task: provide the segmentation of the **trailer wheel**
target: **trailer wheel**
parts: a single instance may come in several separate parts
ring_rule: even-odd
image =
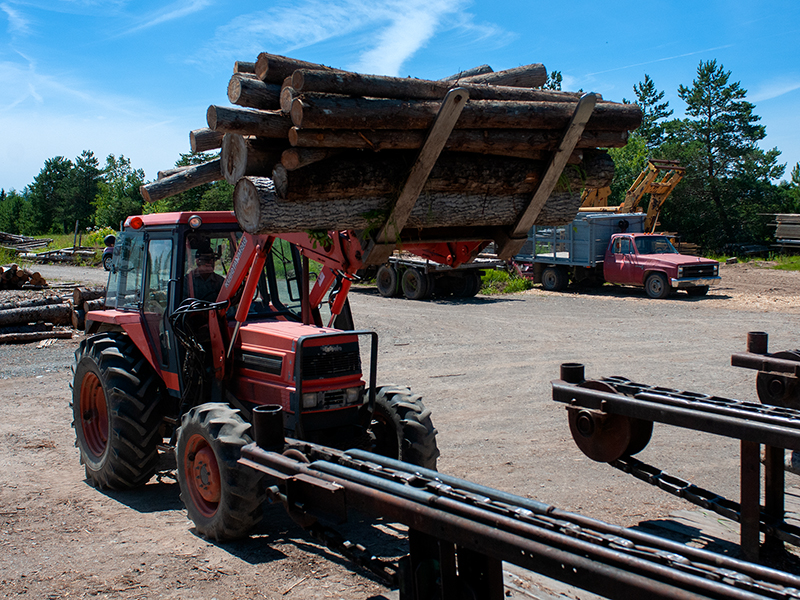
[[[406,298],[413,300],[420,300],[426,298],[429,290],[428,279],[425,274],[414,268],[407,268],[402,276],[402,289]]]
[[[183,417],[177,438],[177,474],[181,492],[180,496],[198,533],[207,538],[219,541],[233,540],[247,536],[262,519],[262,504],[267,497],[259,471],[238,465],[241,448],[253,440],[247,433],[251,426],[237,412],[225,403],[205,403],[188,411]]]
[[[425,409],[420,396],[412,393],[409,388],[396,386],[383,386],[378,388],[370,428],[370,432],[374,440],[373,451],[378,454],[430,469],[436,469],[436,462],[439,452],[436,442],[437,432],[432,423],[429,410]]]
[[[85,338],[76,351],[73,367],[72,398],[73,425],[81,462],[85,466],[86,478],[101,489],[128,489],[143,485],[154,475],[158,457],[157,444],[162,441],[160,434],[164,407],[160,381],[147,361],[127,336],[120,333],[105,333]]]
[[[645,289],[648,296],[654,299],[663,299],[667,297],[671,291],[666,277],[663,273],[655,272],[647,276],[645,283]]]
[[[384,297],[393,297],[397,295],[398,288],[397,281],[397,273],[394,267],[387,265],[382,265],[378,270],[376,276],[376,284],[379,294]]]
[[[454,282],[452,287],[454,296],[465,298],[474,297],[481,288],[482,282],[479,272],[476,270],[466,270],[461,272],[458,276],[454,277]]]
[[[549,291],[561,291],[567,286],[567,277],[564,271],[559,267],[547,267],[542,271],[541,281],[544,288]]]
[[[689,296],[705,296],[709,290],[709,286],[699,286],[687,288],[686,291]]]

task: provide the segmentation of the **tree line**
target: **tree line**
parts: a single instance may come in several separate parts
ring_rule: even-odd
[[[730,243],[770,243],[774,213],[800,213],[800,162],[793,167],[789,181],[776,182],[785,174],[786,165],[778,162],[780,152],[776,147],[765,151],[757,144],[766,137],[766,130],[740,83],[732,81],[730,72],[714,60],[700,63],[691,86],[679,86],[678,96],[685,104],[685,118],[671,118],[674,112],[648,75],[632,88],[643,113],[643,122],[624,148],[610,150],[616,166],[610,204],[621,204],[627,190],[646,166],[648,158],[676,160],[687,169],[684,178],[667,201],[660,218],[662,230],[678,233],[683,241],[699,244],[706,250],[721,251]],[[139,188],[145,181],[143,170],[134,168],[125,156],[108,155],[104,165],[88,150],[72,161],[60,156],[47,160],[39,174],[22,192],[0,190],[0,231],[27,235],[69,233],[75,228],[110,227],[117,229],[128,215],[153,212],[232,209],[232,186],[223,181],[207,184],[153,204],[144,204]],[[181,154],[175,166],[197,164],[214,158],[206,154]],[[552,71],[544,88],[561,89],[560,71]]]

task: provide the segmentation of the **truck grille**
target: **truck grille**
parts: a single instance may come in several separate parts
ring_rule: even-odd
[[[716,265],[712,264],[700,264],[694,265],[684,266],[682,270],[683,277],[712,277],[716,275],[715,270]]]
[[[334,343],[328,345],[318,346],[307,346],[303,348],[303,380],[321,379],[361,374],[361,366],[358,342]]]

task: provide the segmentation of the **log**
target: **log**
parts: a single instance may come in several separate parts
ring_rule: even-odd
[[[233,71],[236,74],[250,74],[255,75],[255,68],[256,64],[255,62],[239,61],[235,61]]]
[[[166,178],[140,186],[140,191],[145,202],[152,202],[178,194],[201,185],[224,179],[221,170],[221,160],[219,158],[192,166]]]
[[[183,171],[189,167],[188,165],[186,166],[182,166],[158,171],[157,175],[157,179],[161,180],[167,177],[174,175]]]
[[[444,149],[505,156],[533,157],[532,151],[555,150],[563,133],[555,130],[527,130],[489,129],[479,130],[464,129],[452,131]],[[332,130],[291,128],[287,137],[292,146],[306,148],[348,148],[378,151],[385,150],[411,150],[421,148],[427,133],[422,130]],[[628,131],[584,131],[576,148],[603,148],[622,147],[627,143]]]
[[[357,150],[293,172],[280,165],[276,166],[272,175],[277,198],[282,201],[301,203],[326,200],[345,200],[363,198],[391,198],[401,188],[416,157],[414,152],[391,152],[365,156]],[[545,162],[515,158],[484,156],[464,153],[442,152],[423,188],[423,194],[460,194],[488,197],[533,194],[547,166]],[[581,190],[585,187],[601,187],[613,178],[613,161],[606,153],[597,152],[587,155],[583,165],[584,181],[576,183]]]
[[[86,326],[85,318],[86,312],[83,308],[74,308],[71,317],[71,321],[73,329],[78,330],[85,330]]]
[[[280,108],[280,100],[281,86],[277,84],[266,83],[256,78],[249,77],[238,74],[234,74],[229,81],[227,93],[229,101],[233,104],[246,107],[267,110],[276,110]]]
[[[226,181],[234,186],[240,177],[247,175],[269,175],[274,167],[281,161],[281,154],[287,147],[287,143],[270,139],[248,138],[238,134],[228,133],[224,136],[221,155],[221,165],[222,173]]]
[[[396,99],[441,100],[454,85],[450,82],[372,75],[362,75],[357,73],[330,71],[318,71],[299,69],[292,74],[291,87],[298,93],[305,94],[309,92],[353,96]],[[582,94],[578,93],[481,84],[459,83],[458,87],[462,87],[468,91],[470,100],[482,100],[568,102],[577,102]],[[282,95],[281,100],[282,109],[285,101]]]
[[[50,304],[42,306],[27,307],[0,311],[0,326],[17,325],[40,321],[52,323],[56,325],[69,325],[71,321],[72,308],[68,303],[62,304]]]
[[[286,202],[278,199],[272,178],[243,177],[234,188],[234,209],[240,228],[249,233],[284,233],[308,230],[334,230],[338,229],[371,230],[381,226],[392,207],[393,199],[386,197],[362,197],[346,200],[316,200],[304,202]],[[456,228],[479,227],[489,236],[491,227],[513,227],[531,199],[531,194],[516,193],[503,196],[473,195],[462,193],[430,193],[423,191],[416,203],[406,224],[407,230],[413,234],[424,228]],[[564,171],[564,188],[554,192],[536,220],[536,224],[566,224],[574,218],[580,203],[582,178],[576,169],[569,168]],[[605,180],[610,183],[611,175]]]
[[[104,299],[106,294],[106,288],[103,286],[89,288],[83,287],[78,287],[74,288],[72,301],[75,308],[83,308],[84,302],[100,299]]]
[[[267,53],[260,53],[256,61],[255,72],[258,78],[265,82],[276,83],[281,84],[285,78],[292,75],[295,70],[300,69],[327,70],[335,70],[330,67],[323,65]]]
[[[202,128],[190,131],[190,145],[192,153],[200,153],[220,148],[222,141],[223,133],[215,131],[209,128]]]
[[[291,148],[286,150],[282,153],[280,163],[286,170],[291,171],[296,170],[314,163],[340,154],[343,150],[324,148]]]
[[[217,106],[211,105],[207,112],[207,121],[210,128],[216,132],[229,133],[237,133],[243,135],[249,135],[267,138],[286,138],[288,132],[292,125],[290,119],[284,114],[279,111],[268,111],[249,109]]]
[[[486,64],[463,71],[461,71],[455,74],[441,79],[441,81],[457,81],[463,78],[493,72],[493,69],[489,65]]]
[[[42,332],[10,333],[0,334],[0,344],[19,343],[26,343],[48,339],[71,339],[74,334],[70,331],[46,331]]]
[[[105,298],[99,298],[97,299],[87,300],[84,304],[83,309],[87,312],[105,309]]]
[[[62,304],[66,301],[62,298],[57,296],[52,296],[50,297],[22,300],[14,302],[7,302],[0,305],[0,311],[21,308],[42,306],[56,304]]]
[[[291,109],[291,118],[293,125],[299,128],[320,129],[429,129],[441,103],[432,101],[404,101],[392,99],[329,97],[294,99]],[[464,108],[455,129],[552,129],[565,130],[575,110],[575,104],[570,102],[518,102],[510,101],[470,100]],[[642,112],[637,104],[598,103],[585,129],[599,131],[632,131],[641,124]]]
[[[518,87],[539,87],[545,84],[547,80],[547,75],[546,70],[543,64],[535,63],[534,64],[526,65],[500,71],[469,76],[460,79],[459,83],[478,83]]]

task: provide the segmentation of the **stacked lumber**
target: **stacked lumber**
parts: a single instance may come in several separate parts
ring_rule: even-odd
[[[54,240],[47,238],[41,239],[20,235],[0,232],[0,247],[13,250],[19,252],[26,252],[45,247]]]
[[[16,264],[11,264],[0,268],[0,289],[21,289],[24,287],[43,287],[48,284],[38,271],[31,271],[25,268],[21,268]]]
[[[775,217],[776,220],[774,224],[776,228],[775,238],[778,243],[787,244],[800,244],[800,214],[776,214]]]
[[[144,198],[150,202],[223,177],[234,186],[234,208],[243,230],[253,233],[340,229],[375,230],[396,216],[397,203],[404,193],[412,197],[394,237],[402,240],[408,232],[428,229],[447,230],[449,237],[465,239],[464,228],[499,228],[496,237],[518,237],[522,225],[562,224],[571,221],[579,208],[582,189],[609,186],[614,164],[604,149],[626,145],[629,131],[638,128],[642,117],[638,105],[607,102],[595,95],[537,89],[547,80],[544,65],[536,64],[495,72],[485,65],[438,81],[359,74],[262,52],[255,63],[237,62],[227,92],[232,106],[210,106],[206,115],[208,127],[190,132],[192,150],[221,149],[219,157],[200,165],[164,173],[161,179],[141,187]]]

